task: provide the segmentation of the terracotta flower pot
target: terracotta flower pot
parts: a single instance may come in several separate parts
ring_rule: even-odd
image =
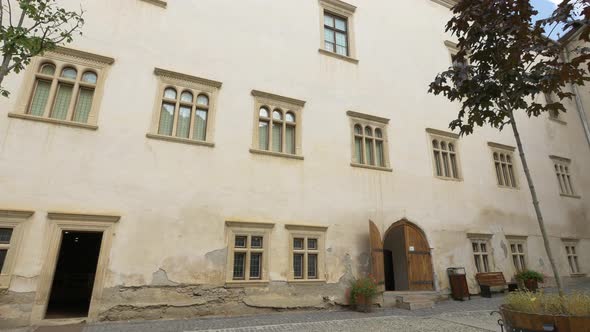
[[[524,280],[524,285],[527,290],[531,292],[533,292],[537,291],[538,287],[538,283],[537,280],[531,279],[526,279],[528,280]]]
[[[574,316],[552,315],[536,314],[514,311],[503,305],[499,308],[505,325],[505,331],[528,331],[533,332],[548,331],[548,328],[553,328],[552,331],[567,332],[590,332],[590,316]]]
[[[372,312],[373,308],[373,299],[371,298],[366,298],[365,296],[359,295],[356,298],[355,302],[355,307],[356,311],[368,313],[368,312]]]

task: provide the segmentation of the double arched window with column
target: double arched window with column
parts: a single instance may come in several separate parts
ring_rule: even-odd
[[[368,125],[364,126],[360,124],[354,124],[354,159],[356,163],[374,166],[386,167],[385,146],[383,132],[381,128],[375,128]]]
[[[262,150],[269,150],[273,152],[292,154],[296,154],[296,134],[297,126],[295,114],[291,111],[284,111],[279,108],[275,108],[271,113],[270,107],[265,105],[259,109],[259,116],[258,133],[259,143],[258,148]]]
[[[45,62],[40,65],[38,70],[35,75],[35,82],[28,108],[27,114],[34,116],[48,118],[57,120],[77,122],[85,124],[89,122],[89,118],[91,114],[95,92],[98,81],[98,75],[95,70],[87,68],[82,68],[69,64],[58,64],[51,62]]]

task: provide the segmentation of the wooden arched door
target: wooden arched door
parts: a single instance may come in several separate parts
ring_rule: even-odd
[[[421,229],[417,226],[405,220],[402,220],[392,225],[385,234],[385,238],[381,246],[388,255],[384,255],[385,275],[387,290],[408,291],[433,290],[434,286],[433,277],[433,269],[430,248],[427,240]],[[390,281],[388,278],[395,279]]]
[[[403,224],[404,229],[406,246],[405,246],[408,265],[408,278],[410,290],[433,290],[433,269],[430,248],[423,232],[413,224],[407,223]]]

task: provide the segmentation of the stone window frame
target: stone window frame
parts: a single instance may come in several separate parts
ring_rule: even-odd
[[[567,238],[562,238],[562,243],[563,243],[566,256],[566,259],[568,263],[570,275],[575,276],[586,275],[581,272],[578,256],[579,256],[579,250],[577,250],[577,246],[579,242],[579,239]]]
[[[141,0],[141,1],[157,6],[162,8],[166,8],[167,6],[167,0]]]
[[[492,235],[488,234],[472,233],[468,233],[467,237],[470,241],[471,248],[472,252],[473,261],[472,261],[475,268],[476,273],[493,272],[495,267],[493,257],[493,249],[491,243]],[[481,244],[485,244],[485,251],[481,250]],[[474,245],[478,245],[478,251],[474,251]],[[486,259],[483,258],[487,258],[487,271],[485,268]],[[478,256],[480,259],[480,265],[478,265]],[[485,267],[484,268],[482,272],[481,267]]]
[[[98,117],[103,96],[108,73],[115,60],[112,58],[83,51],[62,47],[57,48],[40,56],[34,57],[25,72],[25,79],[14,112],[9,112],[7,116],[14,118],[37,121],[80,128],[94,130],[98,129]],[[68,108],[66,120],[50,118],[50,113],[55,101],[55,97],[58,89],[58,82],[66,83],[73,86],[72,96]],[[67,120],[72,118],[81,87],[85,86],[94,89],[91,109],[86,123]],[[38,80],[51,81],[50,91],[45,108],[43,116],[29,114],[30,107]],[[82,74],[93,71],[97,76],[96,84],[83,83],[81,80]],[[67,68],[74,68],[77,72],[77,78],[72,80],[60,77],[60,73]],[[47,64],[55,65],[55,74],[51,76],[40,73],[41,68]]]
[[[518,169],[516,164],[514,151],[516,151],[515,147],[492,142],[488,142],[491,152],[491,159],[493,167],[493,171],[496,176],[497,182],[497,186],[501,188],[514,189],[520,189],[519,180],[517,174]],[[506,181],[505,177],[508,177],[510,185],[506,185]],[[503,155],[505,159],[501,159]],[[503,171],[506,170],[506,173]]]
[[[577,193],[574,186],[572,167],[572,163],[571,159],[557,156],[553,155],[550,155],[553,165],[553,173],[557,176],[558,180],[558,187],[560,194],[560,196],[574,198],[582,198]]]
[[[221,82],[180,73],[160,68],[154,68],[154,74],[158,81],[149,131],[146,135],[147,138],[165,141],[212,147],[216,146],[213,141],[215,136],[215,122],[219,92],[222,86]],[[160,134],[158,133],[160,117],[162,107],[164,92],[167,88],[174,88],[177,92],[177,99],[180,100],[180,95],[187,90],[193,94],[193,103],[191,103],[191,129],[193,126],[193,119],[195,108],[200,108],[200,106],[196,106],[196,98],[200,95],[206,95],[209,99],[209,103],[207,107],[207,113],[206,136],[204,141],[190,138],[190,131],[189,138],[175,137],[180,101],[176,103],[173,131],[171,136]]]
[[[283,96],[257,90],[252,90],[251,94],[254,98],[253,127],[252,144],[249,151],[254,154],[266,155],[270,156],[281,157],[298,160],[303,160],[302,149],[302,133],[303,121],[302,112],[305,105],[306,101]],[[269,121],[269,150],[261,149],[259,145],[259,135],[260,109],[265,108],[269,110],[271,119],[273,110],[279,110],[283,113],[282,152],[276,152],[271,150],[272,142],[272,126]],[[295,153],[293,154],[284,152],[286,147],[285,132],[286,121],[285,114],[289,112],[293,113],[295,117]]]
[[[275,223],[242,221],[226,221],[227,244],[228,251],[226,270],[226,285],[232,287],[257,286],[263,286],[269,283],[269,276],[271,240],[271,233]],[[236,236],[246,236],[249,244],[251,236],[262,236],[263,240],[263,247],[258,251],[262,253],[262,268],[261,277],[253,280],[249,278],[250,250],[246,248],[247,253],[244,274],[244,279],[235,280],[233,277],[234,255],[236,251],[235,244],[235,240]]]
[[[47,233],[48,239],[48,243],[45,251],[46,255],[40,275],[34,302],[31,313],[31,324],[37,324],[44,320],[49,299],[55,270],[57,265],[62,236],[64,231],[101,232],[102,236],[101,244],[87,319],[88,322],[92,322],[97,321],[101,310],[103,292],[107,274],[109,257],[111,252],[112,242],[114,234],[114,229],[121,217],[114,215],[92,214],[85,214],[65,212],[50,212],[47,213],[48,227]]]
[[[0,249],[6,249],[7,251],[3,266],[0,272],[0,289],[7,289],[9,288],[15,266],[21,251],[25,224],[34,213],[34,211],[18,210],[0,209],[0,228],[4,228],[13,229],[9,243],[0,244]]]
[[[442,180],[453,181],[463,181],[463,176],[461,164],[461,159],[459,139],[460,135],[432,128],[425,128],[429,136],[429,154],[432,161],[433,173],[434,177]],[[446,145],[452,144],[454,151],[452,151],[448,147],[446,151],[449,155],[449,169],[454,176],[445,176],[443,172],[444,166],[444,159],[442,155],[443,151],[440,144],[438,150],[434,144],[435,140],[439,142],[445,142]],[[436,157],[436,152],[439,152],[440,156],[440,166],[437,168],[438,162]],[[451,154],[455,155],[455,168],[453,169]],[[440,169],[441,175],[439,175],[437,169]]]
[[[527,270],[528,263],[527,246],[527,236],[506,235],[507,240],[510,248],[510,254],[512,258],[513,267],[517,273]],[[518,249],[520,245],[521,250]]]
[[[354,14],[356,10],[355,6],[339,0],[318,0],[319,5],[320,33],[320,42],[319,53],[349,62],[354,64],[358,64],[359,60],[357,59],[356,48],[354,22]],[[324,13],[328,13],[334,16],[339,16],[346,20],[347,24],[348,54],[347,56],[342,55],[329,51],[325,49],[324,20]]]
[[[351,141],[350,145],[351,151],[351,159],[350,166],[355,167],[392,172],[390,160],[388,130],[387,130],[390,119],[380,117],[372,115],[351,111],[347,111],[347,115],[349,118],[349,122],[351,137]],[[380,139],[383,143],[383,160],[385,164],[384,166],[366,164],[357,162],[355,143],[356,137],[361,137],[355,133],[355,125],[359,125],[363,128],[362,142],[363,160],[365,157],[365,135],[364,131],[367,126],[371,128],[374,133],[376,128],[381,131],[383,137]],[[376,160],[376,145],[374,141],[373,150],[374,159]],[[373,140],[375,140],[374,134],[373,135]]]
[[[305,225],[293,224],[286,224],[285,228],[289,233],[289,264],[288,283],[301,283],[305,284],[312,283],[326,283],[326,248],[326,235],[328,227],[326,226]],[[310,252],[313,254],[317,254],[317,265],[316,278],[309,278],[308,275],[307,257]],[[294,271],[294,254],[304,254],[303,269],[303,278],[296,278]],[[298,249],[294,248],[294,240],[297,238],[304,238],[304,249]],[[317,250],[309,250],[307,247],[309,239],[317,239]]]

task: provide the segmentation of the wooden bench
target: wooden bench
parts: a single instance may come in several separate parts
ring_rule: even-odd
[[[516,282],[507,282],[502,272],[489,272],[485,273],[477,273],[476,278],[481,290],[481,297],[491,298],[492,297],[490,288],[494,286],[508,286],[509,292],[516,291],[518,286]],[[505,288],[502,290],[505,291]]]

